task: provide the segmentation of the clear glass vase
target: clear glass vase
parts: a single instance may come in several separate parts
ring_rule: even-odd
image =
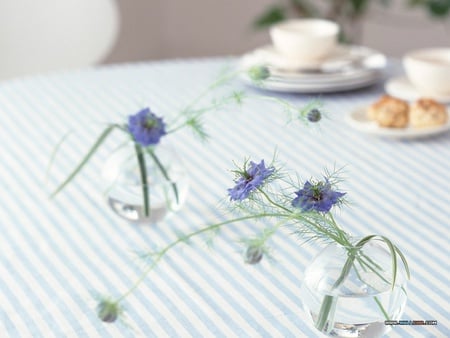
[[[152,148],[142,148],[142,154],[144,158],[146,179],[147,183],[144,185],[134,142],[130,142],[114,151],[105,163],[102,174],[106,187],[105,191],[107,203],[117,215],[127,220],[138,223],[156,223],[163,220],[169,215],[179,210],[185,201],[189,186],[189,179],[184,166],[172,147],[160,144]]]
[[[388,332],[391,326],[386,324],[385,320],[399,320],[404,310],[407,298],[406,288],[407,278],[406,271],[400,259],[397,260],[394,287],[391,283],[394,277],[392,255],[386,244],[378,240],[371,240],[361,248],[345,247],[334,243],[329,245],[314,258],[312,262],[306,270],[301,290],[303,306],[307,314],[317,330],[328,335],[338,337],[379,337]]]

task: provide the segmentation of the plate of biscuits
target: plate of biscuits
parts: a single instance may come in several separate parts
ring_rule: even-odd
[[[369,106],[356,109],[346,115],[346,120],[349,125],[360,131],[377,136],[400,139],[412,139],[429,137],[446,132],[450,129],[449,111],[447,107],[433,99],[425,98],[421,98],[414,102],[408,102],[388,95],[384,95],[378,100]]]

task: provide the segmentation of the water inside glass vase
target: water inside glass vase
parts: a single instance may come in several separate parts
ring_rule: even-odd
[[[106,187],[105,193],[108,204],[116,214],[127,220],[138,223],[147,223],[151,224],[159,222],[180,209],[186,198],[189,186],[188,176],[181,161],[174,152],[172,148],[160,145],[151,152],[144,152],[146,173],[147,189],[143,190],[142,178],[134,146],[129,144],[115,150],[105,163],[102,175],[105,181]],[[146,210],[144,195],[145,191],[148,197]]]
[[[367,243],[362,250],[357,253],[358,257],[342,284],[336,287],[336,282],[341,275],[343,267],[349,256],[346,249],[332,243],[320,253],[306,270],[301,290],[304,309],[318,330],[331,336],[342,337],[379,337],[389,331],[391,327],[385,324],[385,320],[399,320],[404,310],[407,298],[405,273],[400,264],[395,283],[392,288],[392,260],[388,250],[375,241]],[[329,315],[323,318],[324,308]]]

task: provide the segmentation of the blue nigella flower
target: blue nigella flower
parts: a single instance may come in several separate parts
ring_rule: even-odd
[[[269,177],[276,169],[272,167],[266,168],[264,161],[263,159],[258,165],[252,161],[250,161],[248,169],[240,173],[240,177],[235,181],[236,185],[232,188],[227,190],[230,197],[230,200],[241,201],[247,198],[252,191],[258,188],[263,184],[265,179]]]
[[[345,193],[340,192],[332,190],[332,185],[326,179],[325,182],[319,182],[315,184],[312,184],[308,181],[305,182],[303,189],[302,189],[295,193],[297,196],[292,202],[292,206],[298,208],[302,209],[302,211],[309,211],[328,212],[332,207],[334,205],[339,202],[341,197],[345,195]]]
[[[151,112],[149,108],[145,108],[140,111],[134,115],[129,116],[128,129],[131,134],[136,142],[143,146],[155,145],[159,143],[161,137],[166,134],[165,125],[162,119],[158,117],[153,113]]]

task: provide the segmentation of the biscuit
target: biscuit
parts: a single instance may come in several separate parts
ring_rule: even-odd
[[[376,122],[379,126],[383,127],[396,128],[402,128],[407,127],[409,118],[409,107],[408,103],[402,100],[386,95],[384,95],[376,102],[369,107],[368,112],[368,118]]]
[[[412,105],[410,109],[410,123],[411,127],[419,128],[435,126],[443,125],[447,123],[448,118],[447,107],[431,99],[426,98],[422,98]]]

